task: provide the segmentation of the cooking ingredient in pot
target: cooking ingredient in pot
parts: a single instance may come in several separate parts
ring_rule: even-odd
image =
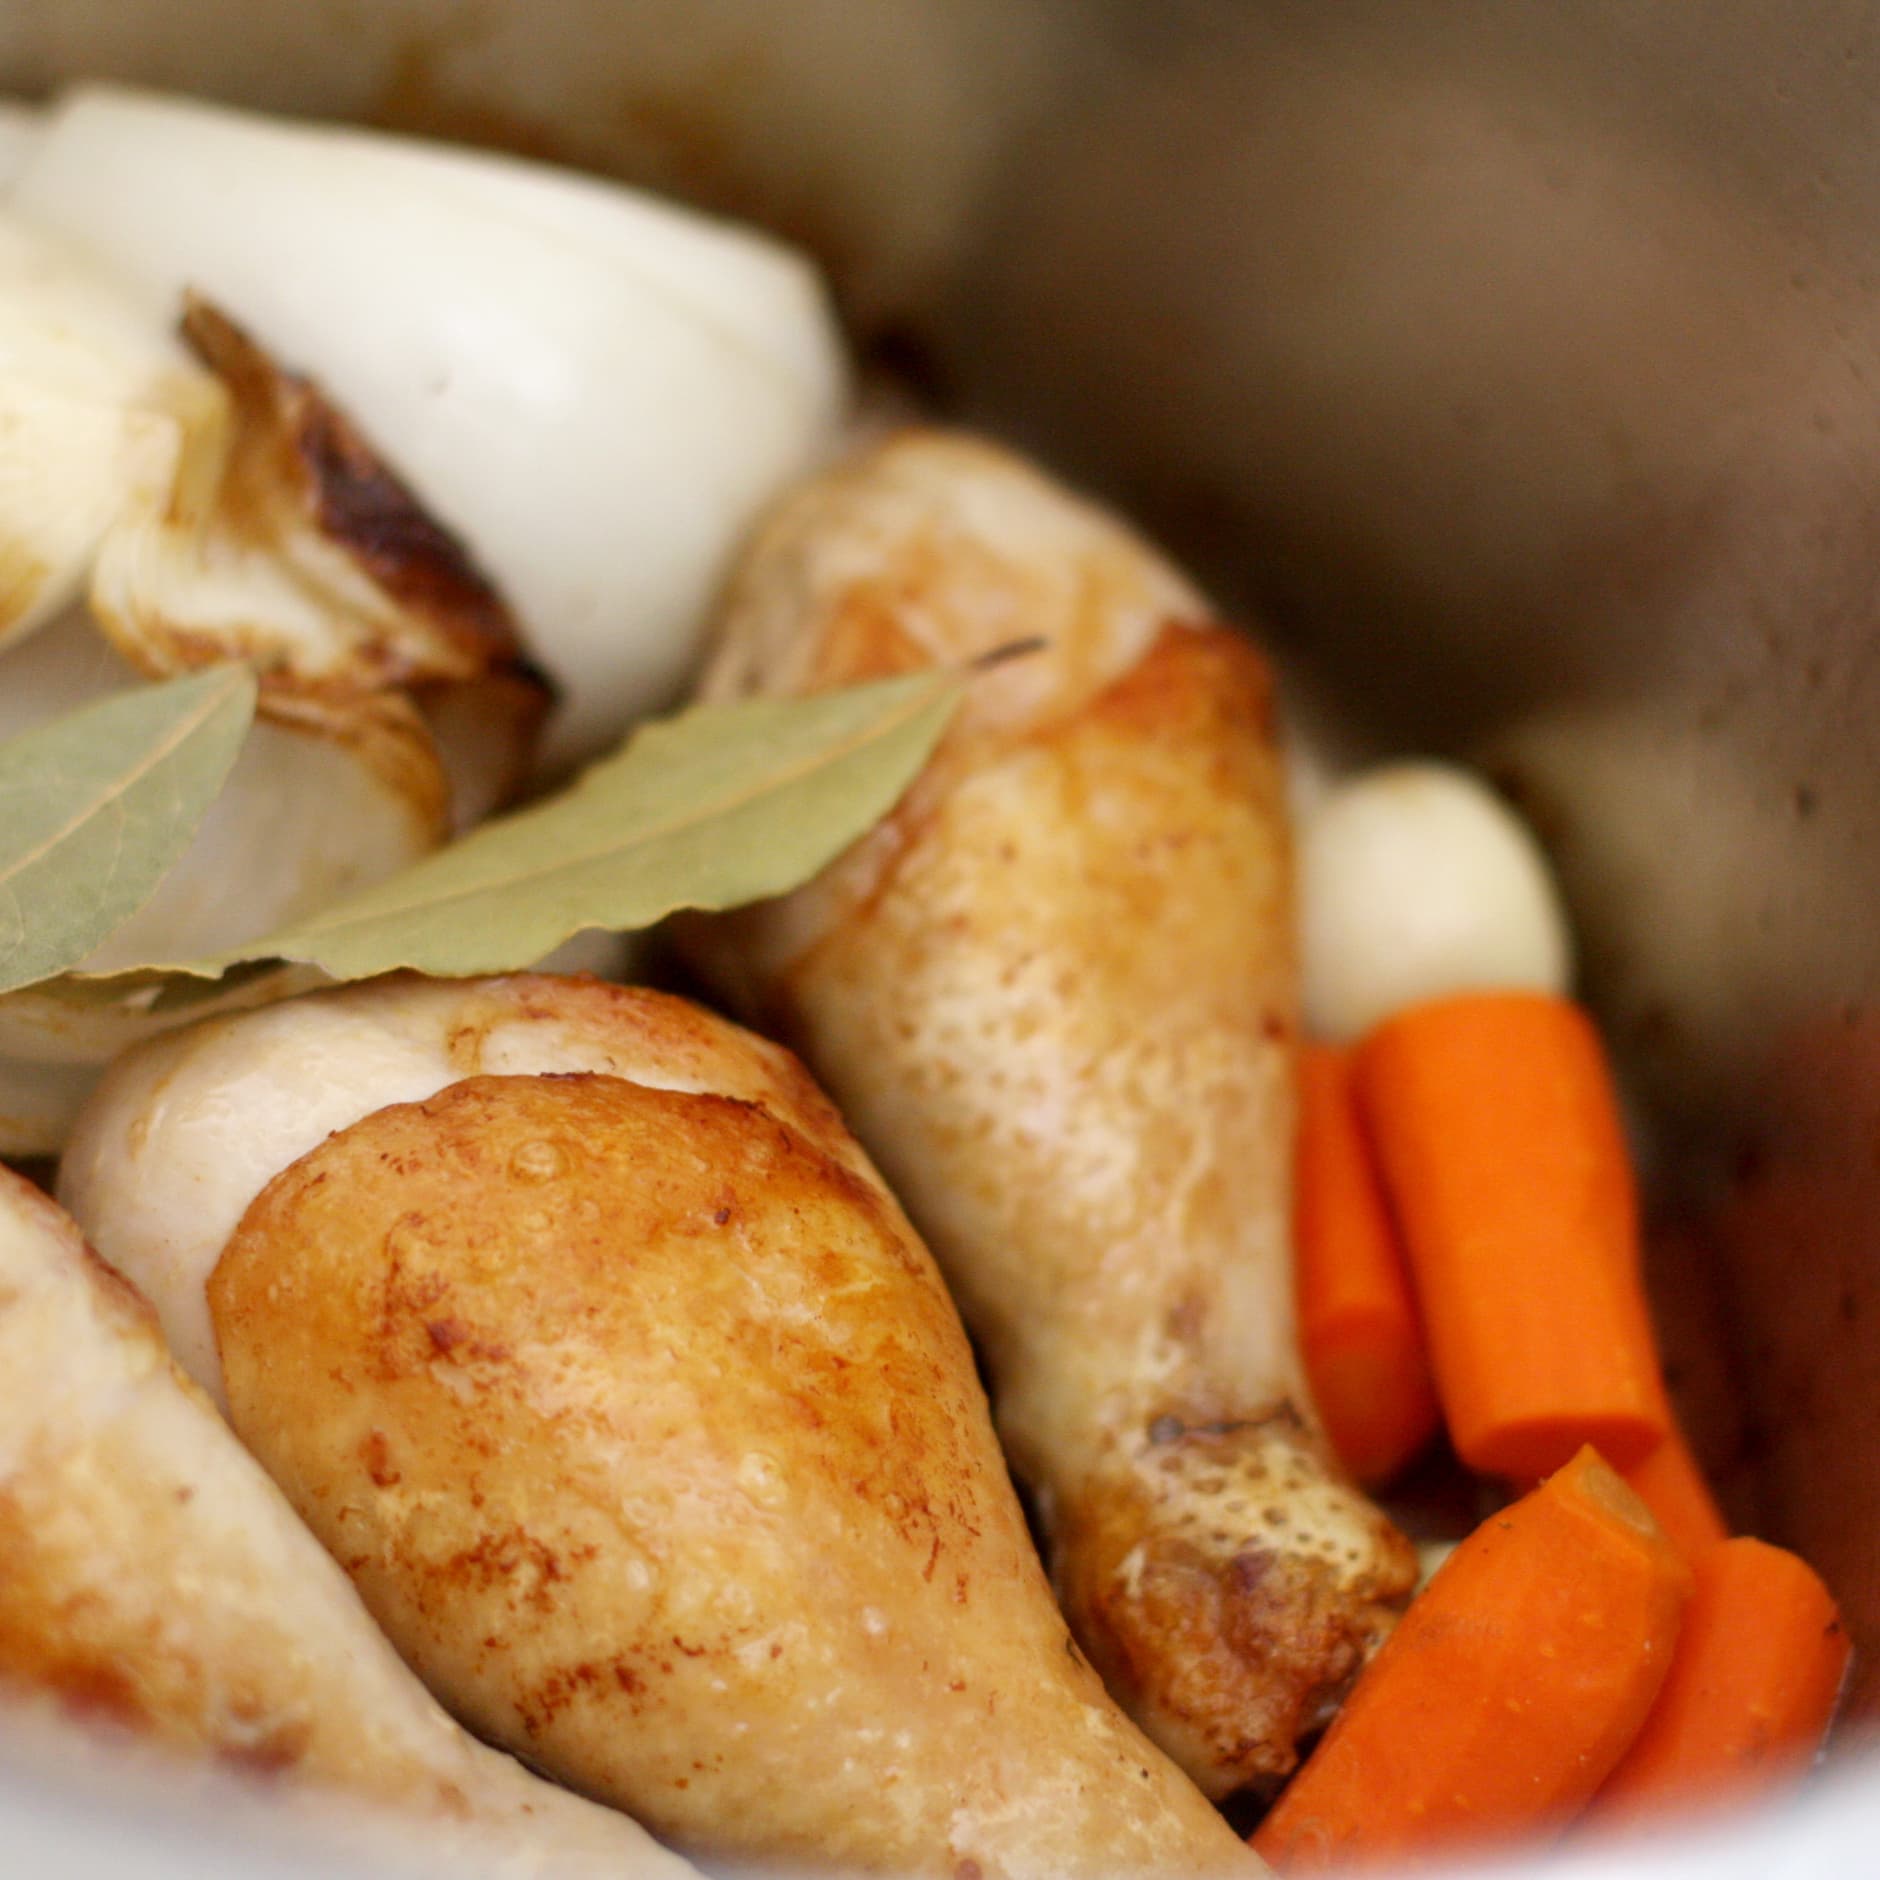
[[[1295,1166],[1294,1227],[1300,1342],[1314,1401],[1340,1458],[1362,1484],[1388,1482],[1427,1445],[1440,1420],[1426,1346],[1404,1255],[1357,1114],[1347,1051],[1310,1044],[1299,1053],[1299,1114]]]
[[[1728,1537],[1728,1529],[1708,1483],[1683,1434],[1675,1422],[1669,1434],[1641,1460],[1622,1472],[1627,1483],[1647,1504],[1661,1527],[1693,1564]]]
[[[736,1085],[772,1089],[759,1100],[596,1075],[472,1077],[425,1101],[379,1109],[285,1168],[245,1212],[208,1286],[233,1423],[351,1572],[371,1609],[422,1675],[472,1726],[585,1792],[620,1803],[703,1859],[947,1877],[1258,1872],[1219,1815],[1117,1710],[1066,1634],[1006,1475],[964,1335],[929,1256],[839,1121],[786,1056],[695,1013],[752,1057]]]
[[[1539,845],[1514,813],[1478,779],[1455,765],[1406,761],[1369,771],[1332,789],[1302,819],[1299,862],[1304,1006],[1309,1028],[1327,1041],[1349,1041],[1405,1006],[1454,993],[1506,987],[1564,993],[1572,971],[1569,931],[1559,894]]]
[[[532,653],[563,693],[546,749],[549,766],[562,768],[614,742],[630,718],[670,698],[695,659],[704,611],[735,540],[770,496],[822,450],[843,405],[846,372],[835,328],[812,268],[773,241],[612,185],[509,159],[352,130],[279,121],[158,94],[88,87],[58,102],[13,180],[9,197],[19,210],[85,244],[169,306],[191,287],[229,308],[273,350],[319,378],[395,460],[429,507],[465,536],[519,615]]]
[[[0,743],[0,974],[0,991],[13,989],[58,972],[70,959],[85,957],[143,902],[185,851],[205,811],[221,788],[249,730],[256,696],[255,678],[245,666],[228,665],[154,686],[135,687]]]
[[[193,301],[184,320],[187,347],[170,333],[175,315],[19,218],[0,217],[0,558],[9,575],[0,612],[0,737],[26,732],[127,689],[226,659],[260,669],[259,717],[185,850],[136,910],[92,877],[66,883],[66,903],[112,907],[122,917],[81,962],[95,969],[195,954],[252,936],[403,866],[444,839],[454,818],[481,814],[520,782],[544,695],[520,664],[513,630],[494,592],[318,388],[279,367],[215,307]],[[104,1055],[87,1043],[102,1029],[115,1042],[154,1025],[143,1012],[100,1028],[35,994],[0,1003],[0,1151],[56,1151],[73,1104]],[[48,768],[34,787],[73,814],[92,805],[86,784]],[[57,932],[44,880],[35,891],[35,930]]]
[[[1582,1444],[1592,1443],[1621,1467],[1638,1462],[1670,1433],[1670,1421],[1640,1269],[1636,1197],[1614,1089],[1598,1034],[1577,1006],[1548,994],[1486,993],[1439,1000],[1401,1012],[1367,1037],[1355,1061],[1359,1099],[1410,1258],[1444,1415],[1457,1453],[1477,1470],[1531,1481],[1563,1465]]]
[[[128,818],[120,829],[121,850],[78,849],[31,903],[38,936],[31,967],[106,972],[152,962],[186,960],[263,936],[278,924],[310,914],[327,900],[401,872],[448,837],[450,791],[434,748],[405,698],[372,692],[336,701],[329,725],[297,720],[292,701],[264,688],[223,783],[178,846],[166,840],[160,855]],[[75,609],[39,631],[27,645],[0,655],[0,734],[66,733],[71,713],[111,709],[151,683]],[[121,810],[118,799],[97,795],[86,773],[131,753],[94,743],[89,758],[38,773],[49,810],[70,825],[109,827]],[[90,905],[106,920],[109,930],[83,953],[62,944],[75,911]],[[136,896],[155,865],[155,886]]]
[[[1603,1827],[1642,1821],[1673,1808],[1746,1803],[1800,1776],[1821,1746],[1843,1684],[1851,1647],[1832,1597],[1817,1575],[1797,1555],[1754,1539],[1737,1537],[1713,1546],[1693,1566],[1693,1590],[1666,1683],[1637,1737],[1599,1794],[1591,1817]]]
[[[248,1206],[272,1178],[325,1139],[386,1105],[419,1101],[471,1075],[609,1074],[654,1087],[713,1091],[731,1100],[762,1103],[799,1129],[821,1130],[830,1114],[825,1100],[789,1054],[683,1001],[646,989],[527,973],[475,980],[429,980],[405,973],[281,1001],[263,1009],[182,1027],[122,1055],[81,1110],[59,1172],[59,1194],[101,1253],[151,1299],[179,1364],[220,1401],[221,1371],[204,1288],[224,1246]]]
[[[520,665],[515,630],[502,602],[461,546],[415,501],[354,422],[311,381],[283,368],[222,310],[196,296],[172,301],[118,277],[70,244],[10,213],[0,216],[0,591],[0,641],[11,649],[83,600],[118,656],[146,678],[168,676],[221,659],[249,659],[264,673],[264,707],[279,721],[365,750],[383,770],[397,761],[448,808],[473,815],[515,784],[546,698]],[[67,634],[64,658],[29,669],[9,661],[5,730],[31,720],[23,688],[62,705],[122,682],[83,630]],[[442,706],[465,736],[435,746],[418,710]]]
[[[674,998],[637,989],[527,975],[476,982],[433,982],[404,975],[290,1001],[228,1021],[217,1020],[152,1041],[116,1065],[83,1114],[60,1174],[67,1196],[120,1263],[150,1287],[176,1350],[204,1382],[220,1391],[221,1375],[204,1286],[243,1213],[269,1180],[330,1136],[389,1104],[409,1103],[476,1074],[606,1072],[642,1085],[704,1093],[781,1124],[838,1156],[867,1193],[879,1194],[877,1179],[808,1078],[787,1053]],[[1094,1728],[1137,1746],[1143,1758],[1127,1766],[1132,1792],[1166,1806],[1216,1847],[1204,1868],[1233,1858],[1232,1836],[1222,1848],[1213,1819],[1098,1695]],[[1035,1681],[1035,1650],[1027,1646],[1000,1679],[942,1691],[934,1721],[977,1742],[985,1702],[1013,1679]],[[709,1558],[694,1559],[653,1546],[687,1599],[736,1601],[736,1584],[722,1583]],[[1092,1691],[1095,1682],[1065,1661],[1061,1625],[1053,1631],[1045,1695],[1002,1699],[1035,1724],[1034,1703],[1065,1705],[1061,1681]],[[925,1522],[947,1523],[946,1506],[907,1487],[901,1522],[923,1568],[932,1544]],[[892,1733],[929,1681],[924,1673],[875,1720],[883,1756],[899,1756]],[[1060,1820],[1054,1832],[1081,1833],[1061,1790],[1042,1782],[1026,1804]],[[896,1632],[894,1645],[882,1645],[878,1691],[900,1676],[918,1633]],[[491,1585],[500,1588],[528,1575],[530,1556],[496,1551]],[[776,1303],[813,1326],[815,1286],[806,1282]],[[1018,1625],[1036,1604],[989,1584],[974,1602],[977,1614],[1015,1597]],[[743,1738],[748,1714],[728,1702],[700,1719]],[[1004,1782],[962,1763],[962,1796],[993,1792]],[[766,1517],[752,1548],[784,1545],[788,1525]],[[800,1720],[783,1731],[801,1754],[824,1753]],[[559,1208],[565,1190],[556,1180],[529,1191]],[[789,1631],[793,1657],[777,1675],[795,1678],[804,1646]],[[856,1294],[843,1311],[873,1311],[868,1294]],[[765,1431],[754,1453],[782,1455]],[[640,1555],[629,1553],[621,1571],[637,1579]],[[985,1754],[998,1757],[1002,1733],[987,1735]],[[705,1247],[731,1225],[712,1220]],[[749,1752],[743,1745],[726,1762],[735,1772]],[[885,1427],[881,1442],[894,1451],[902,1440]],[[888,1416],[893,1393],[882,1394],[876,1414]],[[831,1581],[828,1598],[839,1605],[843,1582]],[[739,1470],[746,1456],[727,1434]],[[920,1453],[909,1454],[907,1468],[924,1468]],[[616,1681],[609,1702],[628,1702]],[[932,1658],[935,1678],[952,1659]],[[743,1225],[725,1243],[741,1247]],[[692,1797],[709,1813],[709,1792]],[[851,1627],[860,1608],[842,1612]],[[604,1695],[590,1688],[582,1705]],[[534,1150],[517,1167],[541,1160]]]
[[[809,878],[890,809],[933,747],[969,679],[961,673],[926,671],[797,701],[756,699],[690,709],[640,726],[619,753],[588,768],[571,788],[485,824],[445,850],[287,926],[177,970],[187,974],[220,972],[245,961],[284,959],[312,964],[339,979],[361,979],[403,967],[449,977],[531,965],[588,924],[619,930],[645,929],[680,908],[723,908],[781,893]]]
[[[124,507],[144,493],[168,494],[188,429],[215,423],[220,400],[211,379],[192,365],[174,339],[162,309],[133,294],[83,255],[13,215],[0,216],[0,410],[5,416],[4,449],[0,451],[0,645],[24,636],[80,596],[101,540]]]
[[[614,935],[579,935],[583,926],[644,930],[679,907],[724,907],[799,885],[874,823],[923,764],[970,675],[930,671],[806,700],[756,700],[689,711],[640,727],[623,748],[552,799],[490,822],[395,875],[229,947],[204,932],[195,959],[179,960],[176,940],[150,964],[125,961],[107,979],[72,973],[0,1000],[0,1101],[42,1106],[5,1122],[29,1140],[42,1128],[53,1133],[87,1085],[85,1064],[208,1010],[251,1007],[331,978],[360,979],[408,966],[447,976],[532,965],[553,954],[568,971],[607,962]],[[0,985],[14,961],[46,972],[80,920],[124,916],[130,866],[110,841],[90,851],[104,873],[69,870],[40,897],[38,918],[15,947],[0,931]],[[98,799],[92,771],[114,778],[136,753],[102,753],[73,739],[70,719],[45,736],[85,758],[51,779],[33,765],[39,749],[0,745],[0,791],[12,772],[33,792],[47,827],[100,826],[112,841],[126,833],[122,802]],[[121,956],[127,934],[171,933],[222,915],[230,883],[205,875],[199,859],[225,852],[202,836],[107,944]],[[307,801],[319,826],[330,826],[334,803],[313,792],[278,806],[261,832],[287,836],[285,858],[262,852],[240,884],[267,893],[276,867],[304,860],[291,841]],[[0,884],[50,860],[30,833],[16,854],[13,831],[0,838]],[[229,792],[212,804],[202,827],[215,835]],[[236,774],[259,740],[251,735]],[[67,964],[84,949],[66,944]]]
[[[245,1210],[271,1179],[329,1137],[387,1105],[420,1101],[469,1076],[591,1073],[621,1076],[652,1087],[713,1091],[731,1100],[763,1104],[801,1130],[826,1128],[828,1106],[789,1054],[678,999],[643,989],[531,974],[476,980],[432,980],[402,974],[287,1000],[247,1014],[183,1027],[122,1056],[81,1112],[59,1174],[60,1195],[100,1252],[151,1298],[177,1360],[214,1398],[222,1395],[221,1371],[206,1296],[208,1279]]]
[[[193,962],[124,968],[107,982],[71,975],[0,1000],[0,1097],[47,1106],[6,1122],[25,1137],[56,1128],[89,1082],[83,1069],[137,1039],[211,1010],[253,1006],[331,977],[356,980],[411,964],[443,975],[528,965],[554,950],[571,971],[618,952],[611,935],[568,940],[585,922],[641,930],[680,906],[724,906],[782,891],[806,879],[890,807],[931,749],[969,676],[924,672],[809,700],[758,700],[691,711],[639,728],[623,750],[551,800],[482,826],[440,854],[234,947],[215,947],[212,929]],[[68,869],[36,899],[36,920],[13,941],[0,931],[0,986],[15,963],[30,976],[84,953],[71,928],[104,915],[108,926],[136,904],[130,860],[124,802],[94,789],[94,774],[112,779],[165,755],[161,737],[139,750],[103,752],[79,738],[84,714],[40,735],[79,757],[55,777],[48,803],[36,740],[0,746],[0,792],[16,773],[48,826],[103,831],[89,852],[101,872]],[[217,920],[231,884],[205,874],[201,862],[227,850],[200,838],[108,946],[121,955],[128,931],[147,937]],[[297,812],[310,801],[319,828],[331,824],[333,802],[312,792],[279,805],[260,832],[285,835],[285,857],[262,850],[242,885],[268,895],[273,866],[294,866]],[[14,830],[0,837],[0,885],[53,860],[28,828],[16,859]],[[211,835],[227,812],[225,791],[204,818]],[[39,635],[23,656],[30,661],[55,628]],[[166,817],[176,805],[152,785]]]
[[[401,1821],[422,1826],[424,1848],[505,1860],[505,1871],[671,1877],[691,1872],[628,1819],[556,1789],[471,1738],[444,1714],[375,1629],[354,1590],[204,1398],[171,1363],[144,1302],[87,1250],[74,1224],[35,1188],[0,1169],[0,1628],[0,1703],[57,1702],[86,1721],[264,1776],[296,1793],[326,1791],[385,1809],[387,1842]]]
[[[1636,1736],[1667,1676],[1691,1573],[1640,1502],[1592,1450],[1584,1450],[1532,1493],[1482,1524],[1445,1562],[1360,1679],[1329,1731],[1258,1829],[1253,1842],[1282,1875],[1386,1865],[1393,1873],[1447,1865],[1465,1844],[1558,1832],[1589,1801]]]
[[[464,543],[438,524],[380,456],[377,447],[313,380],[282,366],[220,308],[192,292],[181,301],[181,336],[224,395],[224,436],[191,441],[194,451],[225,444],[225,454],[207,465],[183,460],[166,498],[127,507],[101,541],[88,595],[91,611],[122,651],[157,671],[185,668],[215,657],[245,657],[259,669],[268,699],[284,700],[281,716],[315,719],[319,705],[368,697],[388,716],[394,702],[429,726],[428,695],[451,707],[453,736],[434,738],[437,762],[447,767],[452,820],[473,821],[518,787],[548,695],[521,661],[515,621]]]
[[[237,1221],[273,1177],[334,1133],[388,1105],[417,1103],[467,1076],[603,1072],[665,1089],[710,1089],[739,1102],[763,1102],[802,1129],[828,1109],[790,1055],[674,997],[597,981],[519,974],[493,979],[427,979],[395,974],[170,1032],[117,1060],[82,1113],[57,1176],[60,1196],[103,1255],[150,1297],[178,1363],[220,1402],[222,1377],[205,1288]]]
[[[1006,1452],[1038,1495],[1060,1596],[1080,1642],[1136,1719],[1213,1796],[1286,1772],[1410,1592],[1414,1554],[1338,1470],[1313,1413],[1297,1346],[1290,1239],[1295,961],[1288,837],[1267,667],[1248,639],[1217,625],[1191,585],[1113,520],[1001,450],[962,436],[913,430],[799,488],[760,528],[728,589],[705,696],[809,692],[876,673],[958,662],[1019,637],[1042,645],[978,681],[926,769],[882,827],[797,894],[693,929],[700,961],[807,1055],[927,1235],[988,1360]]]

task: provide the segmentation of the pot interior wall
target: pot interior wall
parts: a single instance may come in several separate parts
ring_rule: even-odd
[[[1584,945],[1585,978],[1657,1123],[1660,1289],[1692,1352],[1732,1351],[1734,1372],[1688,1359],[1687,1401],[1742,1507],[1818,1561],[1847,1605],[1869,1668],[1880,1663],[1880,933],[1873,856],[1880,851],[1880,408],[1880,7],[1853,0],[1718,0],[1699,10],[1606,0],[1259,0],[1235,6],[1176,0],[796,0],[164,0],[13,0],[0,14],[0,83],[30,92],[99,74],[502,145],[631,177],[773,224],[826,258],[857,333],[954,409],[1040,447],[1160,528],[1292,661],[1298,686],[1363,744],[1452,750],[1486,763],[1531,807],[1567,874]]]

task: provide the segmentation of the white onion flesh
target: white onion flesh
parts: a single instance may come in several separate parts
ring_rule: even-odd
[[[386,752],[370,731],[362,741],[261,719],[254,723],[222,791],[211,804],[189,847],[142,907],[86,960],[85,971],[100,971],[188,959],[270,934],[408,866],[437,846],[444,833],[446,785],[426,742],[417,737]]]
[[[257,719],[222,790],[211,804],[188,849],[141,908],[83,963],[88,972],[187,959],[266,934],[407,866],[437,845],[444,835],[449,790],[433,746],[414,715],[395,701],[359,701],[336,705],[303,725]],[[0,667],[0,738],[41,723],[143,681],[76,609],[8,653]]]
[[[448,790],[435,751],[414,715],[397,701],[354,701],[303,725],[258,720],[187,850],[148,900],[83,963],[92,971],[198,956],[277,929],[350,892],[393,874],[433,848],[443,835]],[[0,996],[0,1155],[55,1153],[73,1112],[111,1056],[187,1016],[68,1005],[52,993],[30,990]],[[80,611],[73,609],[0,658],[0,739],[143,681]]]
[[[231,311],[277,357],[319,379],[385,449],[429,506],[466,539],[520,617],[533,653],[564,691],[545,757],[551,769],[606,747],[634,714],[669,699],[694,664],[707,605],[732,547],[761,506],[825,447],[844,395],[841,353],[812,273],[770,242],[601,185],[500,158],[438,150],[372,134],[292,126],[204,105],[115,90],[88,90],[58,104],[12,188],[15,206],[85,243],[152,292],[175,297],[191,285]]]
[[[123,283],[82,250],[12,213],[0,215],[0,739],[46,723],[114,692],[198,666],[206,658],[251,659],[267,673],[258,720],[188,849],[144,904],[81,964],[93,971],[184,960],[262,936],[411,864],[459,825],[500,805],[524,779],[544,699],[539,685],[520,669],[500,605],[384,474],[369,442],[210,308],[194,308],[188,330],[204,357],[186,353],[158,296]],[[74,1012],[54,993],[0,997],[0,1154],[56,1152],[66,1119],[109,1054],[176,1019],[135,1010]],[[345,480],[329,513],[327,477]]]
[[[1332,789],[1304,816],[1299,861],[1304,1005],[1309,1028],[1328,1041],[1351,1040],[1405,1006],[1454,993],[1495,989],[1567,990],[1571,974],[1571,943],[1562,901],[1540,846],[1514,812],[1469,772],[1439,763],[1400,763],[1373,770]]]

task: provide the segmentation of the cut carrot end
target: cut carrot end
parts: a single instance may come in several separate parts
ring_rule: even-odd
[[[1253,1838],[1254,1847],[1285,1875],[1344,1866],[1444,1858],[1460,1845],[1560,1829],[1581,1809],[1624,1753],[1657,1695],[1675,1643],[1691,1573],[1637,1499],[1593,1452],[1584,1450],[1536,1490],[1480,1526],[1442,1566],[1363,1676],[1313,1756],[1288,1786]]]
[[[1437,1390],[1457,1454],[1483,1472],[1530,1480],[1559,1467],[1585,1442],[1593,1442],[1620,1467],[1643,1460],[1671,1428],[1640,1271],[1635,1196],[1614,1090],[1597,1034],[1578,1007],[1550,995],[1496,992],[1434,1001],[1390,1018],[1363,1042],[1354,1061],[1357,1097],[1401,1231],[1428,1340]]]
[[[1616,1519],[1633,1527],[1643,1535],[1657,1537],[1663,1534],[1648,1503],[1591,1449],[1583,1451],[1570,1466],[1576,1488]]]
[[[1478,1473],[1503,1476],[1517,1482],[1535,1482],[1561,1469],[1583,1447],[1592,1447],[1616,1469],[1624,1470],[1652,1453],[1665,1440],[1666,1426],[1663,1417],[1644,1405],[1628,1411],[1586,1405],[1573,1412],[1517,1417],[1510,1415],[1485,1425],[1451,1419],[1451,1436],[1459,1456]]]
[[[1603,1826],[1616,1826],[1708,1800],[1746,1801],[1763,1795],[1804,1771],[1827,1732],[1847,1669],[1851,1648],[1832,1597],[1816,1574],[1797,1555],[1750,1538],[1725,1540],[1707,1551],[1693,1566],[1694,1588],[1684,1627],[1664,1689],[1633,1744],[1598,1795],[1593,1817]]]
[[[1708,1484],[1680,1431],[1675,1426],[1669,1436],[1643,1459],[1625,1471],[1627,1483],[1648,1503],[1659,1523],[1684,1554],[1693,1563],[1729,1538],[1729,1531]]]

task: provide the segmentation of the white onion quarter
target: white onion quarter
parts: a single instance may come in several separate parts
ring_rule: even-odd
[[[670,701],[695,664],[709,603],[732,548],[762,506],[827,447],[847,394],[840,339],[813,268],[770,239],[611,185],[486,153],[444,149],[386,135],[273,120],[181,99],[87,87],[57,103],[37,141],[15,153],[12,205],[89,247],[145,290],[176,302],[189,286],[229,311],[278,359],[318,380],[381,446],[430,511],[461,535],[517,614],[531,652],[562,690],[545,758],[557,770],[615,743],[631,717]]]

